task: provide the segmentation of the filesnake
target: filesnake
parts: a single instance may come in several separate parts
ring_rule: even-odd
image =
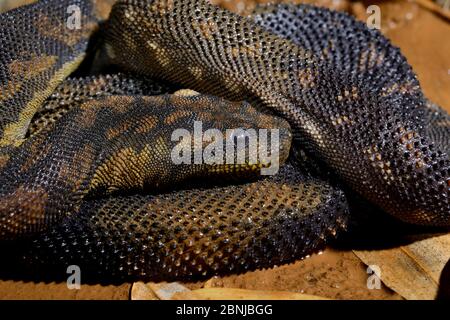
[[[20,260],[26,265],[79,265],[84,270],[121,277],[179,279],[270,267],[306,256],[345,231],[349,218],[348,200],[355,194],[407,224],[448,227],[450,223],[449,114],[425,98],[415,74],[399,50],[376,30],[371,30],[346,14],[306,5],[275,5],[258,8],[253,15],[244,18],[200,0],[120,0],[114,5],[109,20],[99,23],[94,2],[86,0],[44,0],[0,15],[0,239],[9,247],[26,244]],[[173,131],[182,127],[191,133],[195,121],[202,121],[204,129],[217,129],[228,139],[226,128],[280,129],[279,174],[262,178],[258,172],[269,163],[175,165],[170,155],[176,143],[170,139]]]

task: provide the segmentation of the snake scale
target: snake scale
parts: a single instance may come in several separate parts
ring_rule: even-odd
[[[85,271],[122,277],[177,279],[270,267],[304,257],[344,232],[349,222],[349,203],[352,193],[403,222],[414,225],[448,227],[450,222],[449,114],[425,98],[415,74],[398,49],[376,30],[371,30],[348,15],[307,5],[271,5],[259,8],[250,17],[242,17],[200,0],[118,0],[107,21],[98,22],[94,0],[44,0],[0,15],[0,236],[4,247],[18,248],[21,263],[34,268],[77,264]],[[175,165],[169,156],[176,143],[169,138],[176,128],[191,130],[196,121],[202,121],[204,127],[219,130],[228,139],[226,128],[280,129],[280,147],[276,152],[282,165],[277,175],[262,177],[257,173],[269,163]],[[79,8],[80,28],[72,28],[67,22],[69,5]],[[100,63],[121,73],[92,72]]]

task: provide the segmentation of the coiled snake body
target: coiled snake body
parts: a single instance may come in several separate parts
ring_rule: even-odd
[[[338,186],[343,185],[403,222],[428,226],[450,226],[450,208],[449,115],[423,96],[415,75],[400,52],[380,34],[344,14],[304,5],[282,5],[260,8],[249,18],[240,17],[203,1],[185,0],[120,0],[114,6],[110,17],[95,36],[98,25],[93,4],[86,0],[45,1],[2,14],[0,37],[0,236],[12,246],[17,239],[25,239],[27,251],[23,256],[27,263],[74,264],[103,273],[144,277],[162,276],[166,279],[267,267],[305,256],[345,229],[348,218],[347,199]],[[175,145],[170,135],[177,127],[191,130],[196,120],[201,120],[206,128],[279,128],[281,133],[279,156],[282,163],[287,159],[293,133],[293,148],[332,176],[333,184],[291,157],[275,176],[255,179],[254,175],[264,163],[236,165],[174,165],[169,156]],[[90,48],[89,39],[99,39],[102,45],[96,54],[126,73],[109,76],[93,76],[81,79],[65,79],[80,65]],[[81,9],[80,28],[71,28],[66,24],[69,4]],[[199,95],[183,91],[173,94],[170,86],[157,84],[148,77],[198,91]],[[227,177],[244,177],[253,179],[238,183],[227,181]],[[178,190],[170,190],[171,185],[180,184]]]

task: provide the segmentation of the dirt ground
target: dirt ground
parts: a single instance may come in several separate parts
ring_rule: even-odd
[[[318,0],[301,2],[312,2],[352,13],[362,20],[368,19],[364,9],[371,4],[378,4],[381,9],[383,33],[392,40],[395,45],[399,46],[416,72],[426,95],[432,100],[450,111],[450,20],[444,16],[427,9],[413,1],[375,1],[359,2]],[[189,283],[184,284],[189,288],[212,287],[226,287],[265,290],[276,290],[300,292],[335,299],[402,299],[399,295],[384,287],[379,290],[368,290],[366,284],[368,275],[365,267],[351,251],[330,249],[292,264],[275,267],[271,269],[249,272],[245,274],[222,277],[215,277],[205,282]],[[103,286],[99,284],[82,285],[80,290],[69,290],[65,283],[37,283],[0,279],[0,299],[129,299],[131,283]],[[238,12],[243,13],[250,11],[256,3],[269,1],[212,0]],[[0,11],[27,1],[0,1]],[[105,3],[104,14],[109,10]]]

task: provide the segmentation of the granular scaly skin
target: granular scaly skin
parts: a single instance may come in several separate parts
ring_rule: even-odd
[[[0,190],[2,221],[0,228],[0,238],[9,239],[47,230],[51,224],[60,221],[67,215],[75,217],[81,204],[85,197],[131,192],[137,190],[155,191],[190,179],[209,176],[216,177],[239,176],[248,172],[259,173],[261,161],[254,165],[242,164],[174,164],[171,153],[180,140],[172,139],[172,132],[176,129],[185,129],[190,135],[188,143],[194,146],[194,121],[202,121],[203,130],[214,128],[221,132],[225,140],[231,138],[225,131],[231,128],[280,129],[280,150],[276,151],[281,163],[286,160],[291,142],[289,127],[286,121],[261,114],[246,103],[232,103],[216,97],[199,95],[186,97],[174,95],[153,96],[112,96],[86,102],[66,113],[51,130],[43,130],[25,141],[10,157],[4,166],[0,176]]]
[[[145,279],[176,279],[244,271],[293,261],[323,247],[328,240],[337,236],[347,226],[348,208],[343,192],[296,169],[292,164],[282,167],[280,174],[273,177],[239,185],[196,187],[185,185],[184,190],[152,195],[141,194],[122,196],[116,195],[98,199],[88,195],[80,195],[81,201],[71,200],[72,207],[76,207],[68,218],[60,217],[61,221],[42,235],[34,236],[26,242],[21,265],[33,268],[34,272],[43,274],[53,271],[64,270],[68,264],[80,265],[85,275]],[[89,105],[99,103],[98,107],[105,110],[95,112],[96,123],[91,124],[91,128],[121,128],[108,109],[117,107],[127,96],[93,100],[88,93],[94,84],[96,94],[102,97],[114,92],[122,94],[134,94],[149,87],[133,79],[134,86],[129,86],[131,80],[117,82],[117,76],[107,77],[100,76],[81,81],[70,79],[63,83],[44,104],[43,110],[60,112],[60,106],[68,105],[56,127],[75,132],[53,130],[35,133],[26,143],[45,137],[55,146],[55,153],[48,155],[47,159],[63,150],[70,150],[70,145],[85,145],[79,128],[84,122],[77,122],[79,108],[87,110]],[[226,105],[218,99],[205,102],[201,111],[217,110],[216,118],[224,118],[218,113],[226,111],[255,122],[253,126],[258,125],[284,127],[286,123],[277,123],[274,118],[256,114],[248,105]],[[58,200],[49,204],[48,215],[68,204],[64,200],[71,195],[62,193],[67,187],[60,184],[65,181],[58,176],[54,182],[60,185],[50,186],[49,190],[58,189]],[[51,162],[42,161],[39,170],[53,177],[52,166],[61,162],[73,165],[66,172],[78,170],[81,163],[64,156]],[[117,115],[117,119],[128,120],[137,114],[144,119],[146,112],[158,115],[157,110],[163,106],[155,106],[149,111],[144,111],[149,107],[142,103],[136,108],[128,107],[126,114]],[[165,136],[163,127],[155,126],[149,133]],[[196,110],[193,96],[185,108]],[[86,159],[91,155],[81,150],[74,153]],[[95,141],[104,140],[95,137],[89,130],[85,135]],[[136,140],[132,145],[135,149],[142,140],[135,136]],[[126,140],[125,132],[118,136],[118,140]],[[119,148],[115,143],[117,150],[130,146],[129,142]],[[186,121],[180,118],[179,123],[186,127]],[[143,140],[158,141],[155,136]],[[67,87],[71,87],[70,94],[64,94]],[[15,159],[10,162],[20,165],[20,161]],[[173,174],[177,168],[165,170]],[[35,177],[24,177],[30,181],[35,181]],[[98,160],[92,167],[100,167]],[[42,163],[49,164],[50,168],[43,167]],[[22,153],[30,155],[26,148]],[[41,144],[40,148],[46,149],[45,144]],[[203,178],[203,183],[212,180]],[[106,144],[98,143],[103,149]],[[188,175],[185,169],[182,176]],[[100,190],[89,191],[95,194]],[[97,86],[105,81],[104,86]],[[172,110],[165,110],[169,115]],[[178,107],[174,111],[183,110]]]
[[[448,120],[448,115],[438,107],[425,102],[414,74],[400,53],[377,32],[367,30],[348,16],[306,6],[283,6],[260,9],[248,20],[200,1],[186,0],[121,1],[115,6],[106,31],[106,45],[103,49],[113,61],[124,69],[141,75],[94,76],[83,79],[64,79],[80,64],[97,23],[90,0],[61,1],[48,0],[1,15],[0,103],[0,244],[21,257],[22,267],[48,272],[48,267],[59,273],[72,263],[81,266],[84,273],[121,277],[175,279],[243,271],[289,262],[315,251],[347,227],[348,204],[341,190],[314,176],[314,172],[330,172],[362,195],[404,221],[427,225],[448,225]],[[281,168],[279,175],[254,180],[262,165],[175,165],[169,155],[175,144],[170,135],[177,128],[192,130],[194,120],[202,120],[204,128],[279,128],[281,133],[280,161],[286,160],[291,142],[291,126],[297,140],[294,151],[309,163],[290,162]],[[172,90],[149,79],[165,80],[204,93],[213,93],[233,101],[248,100],[259,109],[242,102],[230,102],[217,97],[185,91],[169,95],[147,96]],[[66,31],[67,6],[77,4],[82,12],[81,29]],[[248,177],[253,177],[252,182],[231,183],[228,179]],[[285,119],[262,114],[261,109],[274,113]]]
[[[124,196],[117,195],[96,199],[88,195],[71,215],[49,230],[28,240],[25,253],[22,257],[22,265],[33,266],[34,272],[44,272],[63,270],[69,263],[79,265],[86,275],[146,279],[158,277],[167,280],[245,271],[293,261],[323,247],[327,240],[334,237],[346,227],[348,214],[347,204],[342,191],[299,171],[291,164],[282,167],[280,175],[241,185],[190,188],[179,191],[152,195],[139,194]],[[56,108],[66,99],[70,107],[55,125],[67,129],[72,124],[75,129],[84,123],[76,123],[78,108],[85,109],[91,104],[99,103],[103,111],[96,111],[97,123],[91,124],[91,128],[106,128],[101,118],[108,119],[107,128],[120,127],[110,113],[104,114],[110,108],[116,108],[110,101],[116,98],[115,106],[128,97],[113,96],[99,101],[90,99],[80,105],[73,97],[80,93],[87,92],[91,85],[89,81],[73,92],[73,96],[57,95],[50,98],[45,105],[53,104]],[[219,99],[211,99],[200,106],[203,113],[209,109],[216,110],[216,117],[223,119],[225,110],[235,115],[241,115],[247,121],[253,120],[255,125],[286,127],[286,122],[279,123],[275,118],[259,115],[246,104],[227,105]],[[105,79],[105,87],[98,90],[99,96],[105,96],[114,89],[126,95],[135,91],[137,87],[129,88],[128,81],[117,84],[113,77],[89,79],[95,83]],[[137,112],[140,118],[145,118],[145,110],[150,107],[142,103],[136,108],[129,107],[126,116],[118,115],[118,119],[127,120]],[[31,137],[30,141],[44,135],[62,150],[71,149],[63,143],[42,131]],[[195,104],[196,99],[207,99],[201,96],[188,98],[178,98],[174,95],[172,103],[177,99],[191,99],[190,103],[185,103],[185,110],[201,110]],[[75,137],[79,145],[83,147],[82,133],[59,133],[63,137]],[[159,126],[152,128],[151,133],[167,136],[164,132],[165,128]],[[155,137],[144,139],[135,138],[134,149],[141,140],[158,141]],[[150,112],[158,115],[158,110],[164,106],[154,106]],[[164,110],[165,114],[182,110],[179,105],[175,110]],[[177,125],[190,126],[182,118]],[[239,123],[223,123],[225,128]],[[48,172],[52,169],[41,167],[39,171]],[[117,138],[126,141],[125,132]],[[87,133],[90,139],[97,140],[92,133]],[[71,80],[61,86],[72,86]],[[178,169],[165,170],[172,174]],[[203,184],[212,179],[203,178]],[[56,164],[61,160],[55,159],[51,163]],[[58,209],[53,202],[49,207]],[[100,167],[99,163],[94,163],[92,167]],[[55,182],[60,183],[63,179],[57,178]],[[129,147],[129,142],[121,148]],[[21,163],[15,159],[11,163]],[[60,197],[58,204],[64,203]],[[84,157],[89,155],[77,152]],[[185,169],[182,176],[188,175]]]
[[[111,275],[117,278],[161,279],[165,280],[241,272],[293,261],[323,247],[327,240],[336,236],[347,224],[347,204],[342,191],[334,189],[325,183],[300,172],[289,164],[281,168],[280,174],[256,182],[211,188],[200,187],[152,196],[136,195],[87,201],[83,203],[77,216],[66,220],[60,225],[34,241],[31,248],[23,258],[26,264],[39,268],[44,261],[44,268],[51,266],[64,270],[68,262],[79,265],[85,274]]]
[[[275,19],[281,34],[290,34],[285,29],[298,27],[302,30],[292,38],[303,38],[297,44],[264,29],[252,21],[213,6],[204,1],[184,0],[123,0],[116,3],[110,16],[106,50],[113,61],[126,69],[178,83],[202,92],[212,93],[232,100],[244,99],[273,110],[280,116],[288,120],[305,150],[317,161],[328,167],[349,187],[402,221],[421,225],[450,226],[450,163],[448,155],[433,144],[415,114],[425,101],[416,77],[399,50],[377,31],[371,30],[348,15],[305,6],[278,7],[283,13]],[[326,44],[320,42],[322,35],[330,32],[333,40]],[[135,62],[131,66],[122,62],[131,60]],[[263,27],[270,28],[271,22],[267,21]]]
[[[375,72],[373,68],[366,68],[365,64],[371,64],[366,53],[367,47],[366,41],[360,38],[368,32],[364,25],[355,25],[343,14],[309,6],[283,5],[257,7],[251,16],[252,20],[266,30],[291,41],[295,44],[311,50],[317,55],[325,55],[334,67],[357,82],[358,78],[369,79],[375,85],[386,86],[386,77],[376,77],[379,73],[384,71],[386,67]],[[436,144],[438,148],[448,154],[449,140],[449,124],[444,121],[450,117],[446,111],[429,101],[412,105],[414,117],[421,132],[429,136],[430,140]],[[398,55],[397,49],[391,47],[389,51],[373,54],[372,61],[379,55],[388,56]],[[355,35],[355,27],[358,28],[357,40],[343,41],[344,35]],[[391,73],[389,77],[400,83],[405,75]],[[415,76],[407,66],[406,77],[415,81]],[[393,88],[400,92],[406,88],[395,88],[395,83]],[[315,28],[318,20],[320,23],[320,29]],[[337,42],[342,45],[336,47]],[[390,60],[385,63],[394,63]]]
[[[98,27],[93,4],[90,0],[58,1],[44,0],[35,4],[13,10],[2,14],[0,22],[0,155],[6,152],[1,149],[19,145],[25,137],[29,123],[35,113],[60,82],[79,66],[86,54],[89,38]],[[67,22],[70,16],[68,9],[69,5],[77,6],[80,10],[80,24],[84,28],[74,29]]]
[[[423,118],[426,133],[439,149],[443,151],[448,155],[450,155],[450,145],[449,141],[450,123],[450,116],[447,112],[437,105],[429,101],[418,111],[424,112],[418,115]]]
[[[47,128],[71,109],[82,104],[87,101],[97,99],[105,96],[118,95],[148,95],[146,96],[159,95],[172,92],[175,90],[167,85],[153,80],[129,74],[116,74],[110,75],[104,75],[94,76],[83,78],[71,78],[67,79],[59,85],[51,95],[47,98],[42,106],[34,116],[28,129],[28,136],[32,135],[43,128]]]

